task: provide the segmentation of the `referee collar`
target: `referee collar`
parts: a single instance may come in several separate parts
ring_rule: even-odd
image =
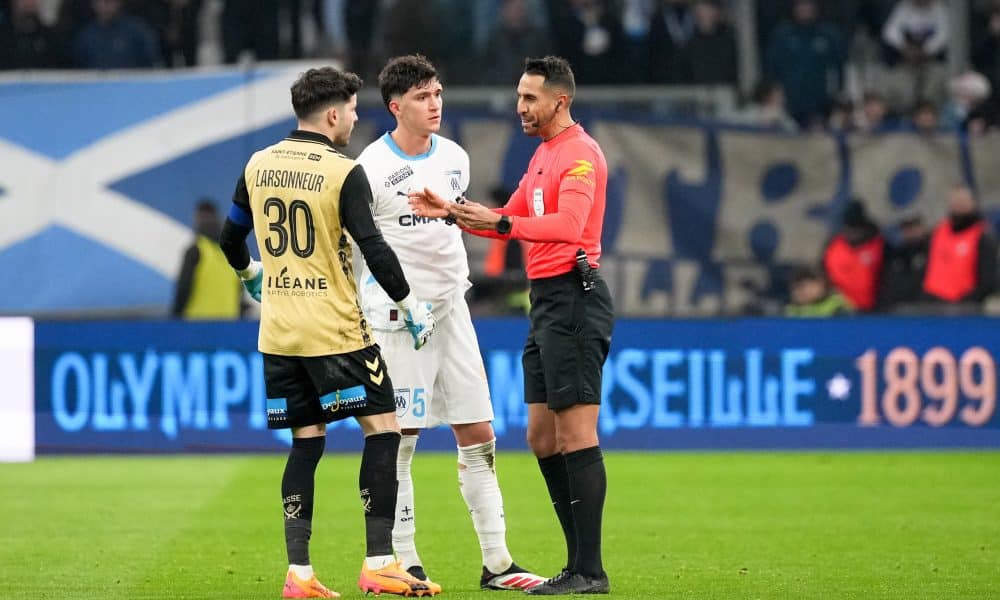
[[[287,139],[294,140],[315,142],[322,143],[336,150],[336,148],[331,140],[325,135],[315,132],[296,129],[291,132],[287,137]]]

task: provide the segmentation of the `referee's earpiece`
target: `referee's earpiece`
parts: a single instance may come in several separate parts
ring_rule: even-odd
[[[561,108],[562,104],[562,100],[557,100],[557,106],[555,107],[555,111],[557,111]]]

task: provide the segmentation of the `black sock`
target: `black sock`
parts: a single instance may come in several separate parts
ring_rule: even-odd
[[[601,556],[601,539],[602,517],[607,485],[606,474],[602,453],[599,446],[594,446],[565,454],[570,491],[572,498],[571,504],[578,542],[575,566],[570,570],[592,577],[598,577],[604,573]]]
[[[325,436],[306,438],[294,438],[282,479],[281,488],[285,518],[284,523],[287,555],[289,564],[309,565],[309,542],[311,534],[311,520],[313,511],[315,470],[325,448]]]
[[[401,437],[399,432],[385,432],[366,437],[361,463],[359,479],[360,494],[365,513],[367,548],[366,557],[392,555],[392,530],[395,518],[396,497],[398,485],[396,474],[396,460]]]
[[[561,453],[537,459],[542,474],[545,480],[554,508],[563,531],[567,547],[567,561],[566,568],[572,570],[576,562],[577,546],[577,536],[571,504],[570,489],[566,459]]]

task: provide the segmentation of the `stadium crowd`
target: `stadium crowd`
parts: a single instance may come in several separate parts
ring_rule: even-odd
[[[60,68],[106,69],[170,67],[309,57],[339,57],[353,70],[368,78],[385,57],[419,50],[437,63],[449,84],[508,84],[518,77],[523,57],[554,53],[570,59],[582,84],[738,85],[738,29],[746,25],[734,18],[736,0],[382,0],[367,2],[329,0],[0,0],[0,70]],[[969,31],[954,31],[944,0],[775,0],[755,3],[760,82],[736,118],[742,122],[788,130],[823,128],[870,131],[967,128],[977,132],[1000,125],[1000,0],[970,0]],[[947,62],[950,39],[967,37],[971,70],[949,80]]]

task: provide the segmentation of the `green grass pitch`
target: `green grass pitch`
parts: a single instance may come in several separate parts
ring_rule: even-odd
[[[614,597],[623,599],[700,598],[890,598],[911,599],[1000,598],[1000,452],[892,453],[607,453],[609,492],[605,515],[604,555]],[[0,465],[0,599],[279,599],[285,566],[278,484],[284,458],[267,456],[41,458],[32,464]],[[427,570],[444,588],[443,598],[465,599],[513,597],[520,593],[478,591],[479,548],[457,486],[454,455],[418,453],[414,466],[418,511],[418,545]],[[361,509],[357,494],[358,455],[326,455],[318,470],[312,558],[322,581],[348,598],[362,597],[355,584],[364,551]],[[553,575],[564,560],[563,542],[534,459],[525,453],[503,453],[497,460],[507,513],[509,545],[519,564]]]

